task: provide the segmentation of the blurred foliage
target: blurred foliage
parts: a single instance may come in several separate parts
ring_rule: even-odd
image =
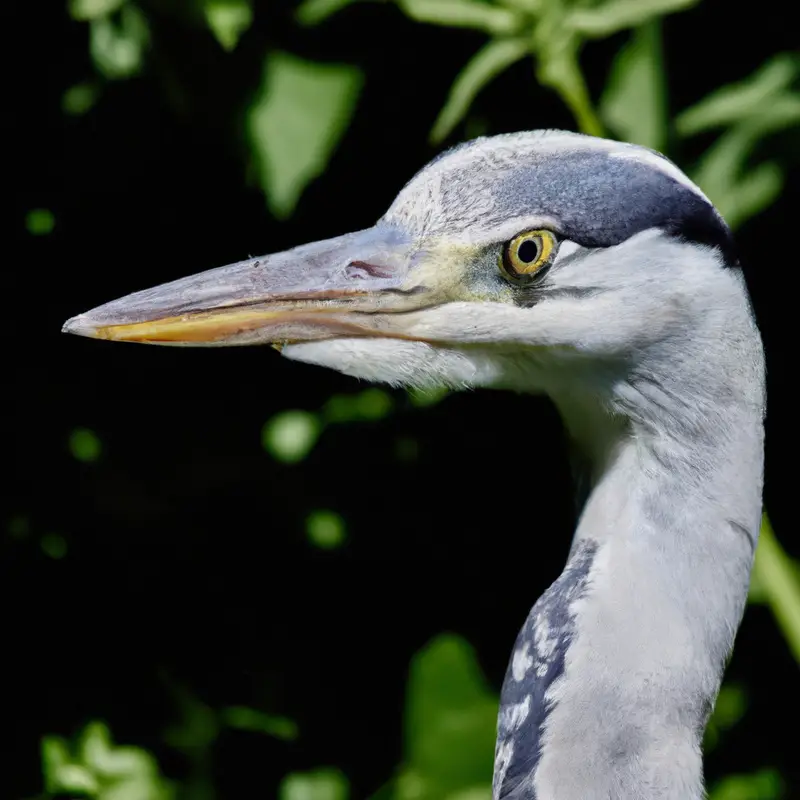
[[[38,236],[47,235],[51,233],[55,226],[55,219],[53,213],[47,209],[33,209],[28,214],[26,218],[26,228],[31,235]]]
[[[664,151],[668,135],[666,84],[665,82],[660,20],[654,19],[640,26],[633,31],[628,42],[621,48],[612,65],[600,104],[600,114],[607,127],[620,138],[658,150]]]
[[[251,26],[253,16],[251,0],[206,0],[203,8],[207,24],[223,48],[229,51],[235,48],[241,35]]]
[[[41,549],[49,558],[58,560],[63,558],[67,555],[68,549],[67,543],[63,536],[57,533],[49,532],[42,535],[40,542]]]
[[[310,513],[306,520],[306,529],[309,540],[316,546],[322,549],[334,549],[342,546],[346,538],[345,523],[341,516],[335,512],[327,510],[318,510]]]
[[[766,513],[762,521],[760,539],[751,580],[750,602],[759,602],[769,605],[796,660],[800,663],[800,564],[793,562],[784,551],[775,536]]]
[[[749,775],[739,775],[731,776],[718,783],[710,793],[709,800],[776,800],[784,796],[784,788],[782,779],[777,771],[770,769],[764,769]]]
[[[399,800],[453,800],[457,797],[480,796],[490,798],[498,699],[486,684],[471,647],[460,638],[452,635],[441,635],[417,654],[411,664],[407,690],[405,742],[406,759],[395,780],[395,797]]]
[[[28,517],[24,515],[18,514],[11,517],[7,526],[7,532],[13,539],[20,540],[27,538],[30,533],[30,521]]]
[[[73,744],[60,737],[48,736],[42,740],[42,760],[45,788],[48,793],[90,798],[94,800],[173,800],[174,788],[162,778],[154,758],[142,748],[115,746],[105,723],[95,721],[86,726]]]
[[[246,731],[261,733],[286,741],[292,741],[298,738],[299,732],[297,724],[290,719],[269,714],[251,708],[239,706],[223,708],[221,716],[224,723],[231,728]]]
[[[283,781],[279,790],[279,800],[347,800],[349,796],[349,784],[346,778],[338,769],[317,769],[311,772],[289,774]]]
[[[266,451],[274,458],[285,463],[297,463],[307,457],[326,428],[331,425],[380,420],[395,410],[393,396],[381,388],[371,387],[354,394],[333,394],[317,413],[298,409],[281,411],[266,422],[262,431],[262,443]],[[423,407],[431,406],[441,401],[448,393],[445,389],[435,390],[408,390],[407,395],[410,406]]]
[[[266,58],[262,87],[249,112],[248,128],[252,152],[270,209],[276,217],[285,218],[292,213],[305,186],[323,172],[338,141],[346,130],[354,109],[361,84],[361,73],[353,67],[312,63],[285,53],[275,52]]]
[[[149,43],[149,28],[144,14],[134,4],[125,4],[114,17],[107,14],[96,14],[90,20],[90,52],[97,70],[105,77],[111,79],[127,78],[137,74],[142,66],[144,53]]]
[[[96,84],[86,82],[74,85],[64,92],[62,99],[62,109],[64,113],[73,116],[80,116],[87,113],[94,106],[98,99],[100,94],[100,87]]]
[[[526,56],[534,57],[538,82],[556,91],[572,112],[581,130],[596,135],[603,135],[603,125],[591,102],[579,61],[580,50],[586,41],[610,36],[621,31],[641,26],[668,13],[684,10],[696,4],[699,0],[611,0],[589,3],[572,0],[509,0],[493,3],[476,0],[397,0],[399,7],[411,18],[424,23],[479,29],[490,37],[489,41],[463,69],[456,81],[431,134],[433,141],[442,141],[463,118],[475,96],[493,79],[512,64]],[[308,0],[297,14],[302,21],[318,23],[326,17],[317,0]],[[331,13],[336,6],[328,6]]]
[[[102,445],[96,434],[91,430],[84,428],[77,428],[72,431],[69,440],[69,449],[75,459],[84,462],[92,462],[97,461],[101,454],[102,450]]]
[[[735,228],[770,205],[780,193],[784,181],[783,168],[775,161],[763,161],[756,166],[748,167],[748,158],[762,139],[769,135],[800,123],[800,92],[795,88],[800,74],[800,55],[780,53],[745,81],[723,87],[677,116],[675,124],[678,135],[688,137],[719,129],[723,131],[713,145],[709,147],[692,173],[692,177],[707,193],[731,226]]]
[[[277,460],[287,463],[295,463],[305,458],[316,443],[323,425],[317,415],[299,410],[287,410],[275,416],[265,424],[262,433],[262,442],[265,449]]]
[[[512,64],[531,57],[537,81],[559,94],[583,132],[610,135],[667,152],[692,137],[713,137],[696,164],[682,165],[736,228],[769,206],[782,190],[784,164],[753,159],[762,140],[800,122],[800,60],[796,54],[778,54],[743,81],[722,87],[677,115],[670,112],[661,27],[663,15],[689,10],[699,0],[395,0],[403,14],[421,23],[480,30],[488,39],[456,77],[431,132],[432,142],[442,142],[462,124],[476,96]],[[376,798],[404,800],[489,800],[498,698],[488,687],[468,643],[449,633],[433,640],[416,655],[410,666],[406,696],[403,762]],[[114,745],[106,723],[93,721],[71,741],[54,735],[42,739],[42,770],[46,793],[106,800],[163,800],[211,797],[213,751],[223,730],[232,729],[289,741],[303,739],[296,723],[287,718],[239,705],[213,708],[167,678],[179,719],[163,735],[165,744],[189,756],[193,771],[185,787],[163,779],[152,755],[139,748]],[[353,115],[365,78],[350,65],[317,63],[275,49],[265,54],[260,88],[251,101],[246,120],[250,157],[271,213],[281,219],[291,216],[308,184],[324,172]],[[129,79],[143,70],[151,43],[147,4],[124,0],[69,0],[69,14],[89,27],[89,52],[96,73],[66,90],[61,101],[64,114],[84,115],[98,102],[108,82]],[[285,410],[265,422],[261,439],[264,450],[277,461],[293,465],[307,458],[330,425],[376,422],[397,410],[392,394],[371,387],[354,395],[334,395],[317,411]],[[792,652],[800,662],[800,569],[782,550],[765,516],[752,579],[750,602],[769,606]],[[198,0],[185,4],[187,23],[205,25],[225,52],[234,52],[253,21],[254,7],[250,0]],[[279,800],[344,800],[351,795],[347,778],[335,768],[321,767],[315,771],[287,774],[280,787]],[[611,65],[604,91],[596,104],[591,97],[578,59],[586,43],[626,31],[629,35]],[[754,774],[731,776],[710,788],[711,800],[769,800],[783,796],[781,775],[767,766]],[[748,695],[742,686],[725,684],[706,732],[705,750],[721,748],[729,731],[748,714]],[[321,509],[307,513],[305,525],[309,542],[322,549],[340,548],[347,540],[347,524],[335,510]],[[296,21],[305,26],[319,25],[355,0],[305,0],[296,10]],[[67,442],[74,459],[91,464],[102,456],[102,443],[92,430],[76,427]],[[48,209],[32,209],[25,220],[31,235],[49,235],[56,223]],[[67,540],[53,532],[41,535],[40,547],[55,560],[67,555]],[[8,526],[15,540],[33,536],[28,518],[17,515]],[[409,405],[422,407],[440,401],[445,392],[409,393]],[[416,445],[407,440],[400,449],[412,458]]]
[[[748,700],[745,688],[733,683],[727,683],[721,687],[713,713],[706,728],[703,744],[704,751],[707,753],[715,749],[726,731],[738,723],[744,716],[747,710]]]
[[[362,81],[360,71],[350,66],[315,63],[284,52],[268,52],[264,61],[262,86],[249,107],[247,127],[253,163],[271,212],[278,218],[286,218],[292,213],[306,185],[323,172],[339,140],[346,130],[355,108]],[[133,77],[141,71],[150,38],[145,8],[129,0],[72,0],[69,11],[75,19],[90,25],[90,52],[95,69],[106,81]],[[232,51],[252,23],[253,13],[251,0],[194,0],[195,13],[187,12],[187,19],[201,18],[225,51]],[[65,93],[62,103],[66,112],[75,115],[86,113],[96,101],[101,90],[97,85],[87,82],[74,86]]]

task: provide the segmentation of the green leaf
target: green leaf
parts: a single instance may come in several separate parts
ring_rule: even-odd
[[[764,584],[761,573],[753,570],[751,574],[748,596],[748,603],[755,605],[763,605],[767,603],[768,599],[767,590]]]
[[[784,551],[775,536],[766,513],[762,520],[761,532],[754,565],[754,573],[759,576],[770,607],[796,660],[800,663],[800,577],[797,572],[796,566]]]
[[[382,419],[390,413],[394,405],[392,397],[385,391],[376,387],[372,387],[354,395],[345,395],[339,394],[331,396],[323,408],[323,414],[327,422],[339,423]]]
[[[30,533],[30,520],[28,516],[21,514],[15,514],[9,519],[7,527],[8,534],[15,539],[22,539],[27,538]]]
[[[70,757],[68,746],[65,740],[57,736],[44,736],[41,743],[41,756],[43,776],[46,790],[51,793],[55,793],[58,789],[58,776],[63,768],[69,763]]]
[[[303,60],[280,51],[267,56],[261,89],[248,113],[248,128],[251,150],[259,172],[261,185],[272,213],[281,218],[290,217],[307,183],[323,173],[336,146],[349,124],[362,83],[362,76],[358,69],[350,66],[321,64]]]
[[[413,462],[419,458],[420,450],[420,445],[418,440],[410,437],[400,437],[395,441],[394,454],[396,459],[403,462]]]
[[[416,407],[428,407],[437,404],[446,398],[450,392],[446,387],[412,388],[407,390],[409,399],[412,405]]]
[[[680,115],[675,122],[679,135],[688,136],[717,127],[731,126],[704,155],[695,172],[694,179],[706,192],[732,227],[736,227],[774,202],[783,187],[783,172],[778,164],[771,162],[762,163],[743,175],[749,155],[761,139],[771,133],[800,123],[800,94],[790,92],[790,86],[800,73],[800,62],[795,55],[781,54],[772,59],[745,81],[722,88]],[[755,572],[750,593],[751,602],[759,602],[766,588]]]
[[[729,191],[725,200],[716,202],[717,207],[721,212],[732,229],[740,227],[744,222],[772,205],[780,194],[784,183],[783,172],[777,164],[768,162],[752,168],[748,174],[741,178],[734,188]]]
[[[88,112],[96,103],[100,95],[100,90],[99,86],[89,83],[81,83],[73,86],[66,90],[63,95],[61,105],[63,112],[71,116],[79,116]]]
[[[168,785],[159,778],[153,779],[147,777],[131,776],[122,781],[104,787],[98,796],[98,800],[174,800],[174,793]]]
[[[306,529],[309,540],[316,546],[324,550],[336,549],[344,544],[346,537],[346,527],[343,518],[335,512],[327,510],[318,510],[310,513],[306,520]]]
[[[715,724],[722,729],[729,729],[740,721],[747,709],[748,702],[746,690],[743,686],[733,683],[728,683],[722,686],[717,699],[712,717]]]
[[[599,112],[610,131],[620,139],[661,151],[665,146],[666,120],[666,96],[660,22],[653,20],[635,29],[628,43],[618,53],[613,63],[600,105]]]
[[[45,533],[40,540],[40,546],[45,555],[55,560],[60,560],[66,556],[68,549],[66,540],[60,534],[54,533]]]
[[[346,777],[337,769],[329,768],[306,772],[289,774],[282,782],[279,788],[278,796],[279,800],[346,800],[349,795],[349,783]]]
[[[724,134],[707,150],[696,169],[692,171],[691,177],[709,197],[732,228],[738,227],[744,222],[770,205],[780,193],[783,183],[783,174],[778,165],[770,162],[763,163],[746,174],[742,175],[748,157],[758,139],[758,133],[744,126],[737,126]]]
[[[581,132],[596,136],[603,136],[604,132],[602,124],[593,107],[578,59],[579,40],[575,34],[560,28],[553,30],[546,26],[537,26],[535,37],[535,47],[537,54],[537,78],[540,83],[555,90],[572,113]]]
[[[161,677],[171,694],[178,711],[179,718],[163,732],[164,741],[172,747],[185,753],[198,754],[209,754],[220,733],[220,722],[216,711],[204,702],[186,686],[173,680],[169,675],[162,671]]]
[[[524,18],[520,13],[512,9],[499,7],[477,0],[398,0],[398,5],[407,16],[419,22],[437,24],[450,27],[462,27],[479,29],[493,36],[502,36],[518,32],[524,23]]]
[[[273,737],[287,741],[297,740],[298,735],[298,727],[294,721],[285,717],[268,714],[252,708],[240,706],[234,706],[223,709],[222,716],[225,723],[232,728],[266,734]]]
[[[69,448],[71,453],[75,459],[85,463],[93,462],[98,460],[102,451],[102,445],[100,440],[94,432],[89,429],[83,428],[77,428],[71,432],[69,440]]]
[[[727,777],[718,783],[709,794],[709,800],[777,800],[783,796],[783,781],[778,771],[773,769],[764,769],[750,775],[739,775]]]
[[[296,463],[304,459],[314,446],[322,430],[322,425],[317,415],[299,410],[289,410],[276,415],[266,423],[262,431],[262,443],[264,448],[277,460],[287,463]]]
[[[242,34],[248,30],[252,23],[253,18],[251,0],[205,0],[204,11],[206,21],[210,29],[225,50],[232,51],[236,46]]]
[[[448,794],[491,782],[498,702],[496,697],[488,688],[477,664],[472,648],[462,638],[452,635],[441,635],[415,656],[411,663],[407,694],[406,728],[405,732],[407,761],[412,772],[406,779],[416,777],[421,786],[428,787],[432,797],[437,799]]]
[[[717,90],[693,106],[683,111],[675,120],[676,130],[681,136],[688,137],[709,129],[729,125],[746,120],[759,120],[766,116],[780,126],[788,126],[800,119],[800,95],[790,93],[790,85],[800,71],[800,61],[794,54],[779,54],[768,61],[744,81],[727,85]]]
[[[588,38],[605,38],[616,32],[629,28],[636,27],[655,18],[688,9],[698,4],[699,0],[610,0],[594,8],[579,8],[570,12],[567,18],[567,24],[571,29]]]
[[[445,800],[492,800],[492,786],[488,784],[474,787],[448,795]]]
[[[70,0],[69,5],[69,12],[73,19],[80,21],[86,21],[108,16],[121,8],[125,0]]]
[[[361,419],[368,420],[377,420],[386,417],[391,411],[394,405],[392,397],[385,391],[376,387],[372,387],[361,392],[357,397],[358,409]]]
[[[25,222],[27,230],[31,235],[38,236],[49,235],[53,230],[55,226],[55,219],[53,213],[48,209],[40,208],[42,209],[32,209],[26,216]]]
[[[66,742],[58,737],[44,737],[42,744],[42,765],[47,793],[86,796],[100,800],[173,800],[173,787],[160,776],[156,761],[147,751],[134,747],[117,747],[113,744],[106,724],[96,721],[88,724],[80,735],[76,754],[72,754]]]
[[[80,796],[88,795],[96,798],[100,790],[100,783],[87,768],[74,764],[67,764],[60,767],[53,777],[53,791],[59,794],[65,793],[76,794]]]
[[[329,17],[338,12],[347,6],[353,4],[357,0],[305,0],[298,8],[295,14],[295,18],[299,24],[306,26],[313,26],[319,24]]]
[[[132,5],[127,5],[122,8],[118,25],[108,17],[100,17],[92,19],[90,25],[90,52],[94,65],[101,74],[110,79],[117,79],[130,77],[138,73],[142,65],[144,51],[149,43],[149,29],[145,18],[138,8]]]
[[[703,746],[704,752],[708,752],[716,747],[723,733],[737,724],[742,718],[747,710],[748,700],[744,687],[731,683],[723,685],[720,691],[712,714],[705,731]]]
[[[119,780],[125,778],[145,779],[148,783],[156,778],[158,771],[156,763],[151,755],[142,749],[134,747],[117,747],[112,744],[110,734],[106,725],[100,722],[92,722],[87,725],[82,734],[80,748],[80,759],[82,764],[90,769],[93,774],[102,778]]]
[[[450,91],[448,99],[436,120],[430,135],[432,142],[441,142],[464,117],[473,101],[482,88],[494,78],[528,53],[530,45],[527,39],[497,39],[488,43],[470,60],[457,77]]]
[[[541,14],[547,7],[548,0],[497,0],[498,4],[516,10],[524,12],[529,17]]]

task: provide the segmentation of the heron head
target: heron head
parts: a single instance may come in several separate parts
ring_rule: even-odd
[[[702,192],[668,159],[641,147],[561,131],[537,131],[479,139],[454,148],[427,165],[404,187],[384,216],[371,228],[197,274],[126,296],[68,320],[64,331],[109,340],[192,346],[274,343],[288,358],[326,366],[356,377],[399,385],[500,386],[545,390],[567,364],[571,373],[587,360],[612,367],[682,328],[688,317],[707,309],[710,285],[720,281],[742,291],[735,278],[718,279],[735,260],[727,226]]]

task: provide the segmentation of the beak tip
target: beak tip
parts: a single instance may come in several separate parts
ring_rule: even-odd
[[[64,333],[89,337],[96,337],[96,328],[86,319],[86,315],[82,314],[68,319],[62,326],[61,332]]]

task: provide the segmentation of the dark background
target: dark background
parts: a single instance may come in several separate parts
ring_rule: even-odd
[[[255,22],[232,55],[223,51],[206,28],[189,25],[165,3],[145,4],[153,38],[151,58],[141,76],[109,85],[97,105],[83,117],[61,112],[62,93],[92,74],[85,24],[72,21],[62,3],[17,2],[3,15],[6,44],[2,51],[5,98],[2,121],[6,202],[3,296],[7,456],[3,490],[6,519],[26,517],[30,528],[23,539],[4,534],[2,550],[5,686],[11,700],[5,726],[12,739],[1,794],[15,799],[40,792],[39,739],[44,733],[72,734],[91,718],[105,718],[118,739],[150,748],[170,776],[185,778],[188,762],[163,745],[161,732],[175,717],[174,701],[163,676],[187,685],[208,704],[246,704],[291,716],[304,734],[295,744],[230,732],[218,744],[214,778],[222,798],[270,796],[286,771],[334,763],[349,775],[356,799],[384,784],[400,759],[404,686],[409,658],[441,631],[456,631],[471,642],[491,683],[498,689],[514,637],[531,604],[561,570],[570,539],[572,503],[558,417],[545,401],[486,391],[449,397],[436,407],[417,409],[398,391],[398,411],[385,420],[329,427],[308,459],[292,467],[272,461],[259,442],[263,423],[282,408],[318,409],[332,393],[363,389],[348,377],[285,361],[270,349],[180,350],[115,345],[60,335],[64,319],[122,294],[200,270],[373,224],[405,181],[436,152],[426,136],[457,71],[485,40],[480,33],[414,24],[389,4],[354,5],[315,30],[296,26],[289,3],[256,3]],[[259,82],[265,51],[277,47],[310,59],[357,64],[366,76],[356,116],[324,176],[310,186],[289,222],[270,219],[259,187],[248,181],[243,114]],[[779,201],[740,230],[738,237],[768,355],[770,400],[765,501],[778,536],[794,558],[800,553],[791,507],[796,469],[793,359],[800,179],[795,168]],[[748,686],[748,714],[707,760],[708,779],[774,764],[799,797],[797,666],[765,607],[748,609],[728,675]],[[747,7],[711,0],[664,23],[671,102],[676,111],[696,101],[720,84],[744,78],[775,52],[796,48],[796,31],[778,0]],[[557,96],[535,85],[529,63],[522,61],[479,96],[472,114],[492,133],[536,127],[574,127]],[[347,521],[349,542],[331,553],[309,545],[302,526],[308,508],[335,508]],[[592,92],[598,94],[623,35],[587,47],[583,61]],[[67,445],[70,431],[81,426],[94,430],[104,445],[101,460],[86,465],[73,458]],[[34,237],[25,228],[26,213],[40,206],[54,211],[53,234]],[[769,155],[790,164],[800,142],[797,130],[770,139]],[[67,557],[52,560],[36,543],[53,531],[67,541]],[[415,460],[395,457],[401,438],[418,442]],[[527,583],[512,579],[526,563]]]

